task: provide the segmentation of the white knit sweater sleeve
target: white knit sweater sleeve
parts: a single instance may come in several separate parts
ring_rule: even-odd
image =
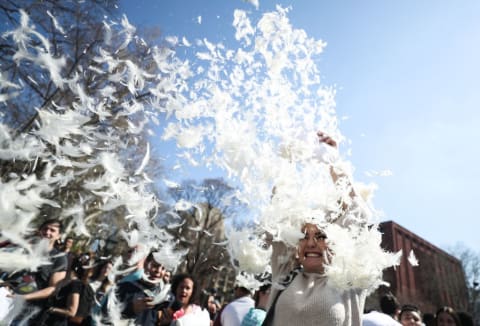
[[[272,254],[271,258],[272,278],[272,286],[268,304],[267,305],[267,309],[269,309],[280,291],[284,289],[283,283],[284,283],[286,278],[295,267],[295,248],[288,247],[284,242],[278,241],[274,241],[272,244]]]

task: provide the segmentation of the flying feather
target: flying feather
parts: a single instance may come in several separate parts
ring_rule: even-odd
[[[413,250],[411,250],[408,257],[408,261],[412,267],[414,267],[419,266],[419,262],[415,255]]]
[[[141,174],[144,169],[148,163],[150,158],[150,147],[149,143],[147,143],[145,156],[144,157],[140,165],[137,169],[134,174],[137,175]]]

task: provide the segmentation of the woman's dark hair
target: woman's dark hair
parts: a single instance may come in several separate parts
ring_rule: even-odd
[[[83,278],[85,274],[88,269],[84,266],[89,266],[91,258],[89,254],[82,254],[73,260],[71,268],[75,273],[79,279],[83,279]]]
[[[411,304],[406,304],[401,307],[401,311],[399,315],[399,319],[401,319],[403,313],[408,312],[418,312],[420,319],[422,316],[420,309],[416,306]]]
[[[387,293],[380,298],[380,307],[382,312],[391,316],[393,316],[400,307],[400,305],[398,301],[394,295],[390,293]]]
[[[147,256],[145,260],[145,267],[150,261],[154,260],[153,251],[151,251]]]
[[[438,320],[438,317],[440,313],[445,313],[451,316],[454,321],[456,326],[462,326],[462,324],[456,312],[453,308],[446,306],[439,308],[436,313],[436,320]]]
[[[178,274],[173,277],[171,285],[171,289],[172,293],[176,296],[176,293],[179,286],[185,279],[190,279],[193,283],[192,295],[191,296],[188,303],[189,304],[195,303],[198,304],[198,300],[197,298],[198,294],[196,281],[195,280],[193,276],[189,274]]]
[[[200,293],[200,297],[199,302],[200,300],[200,306],[208,310],[208,300],[210,297],[214,297],[215,298],[214,294],[210,291],[206,290],[202,290]]]

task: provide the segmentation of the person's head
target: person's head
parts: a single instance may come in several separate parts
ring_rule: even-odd
[[[210,314],[216,314],[217,312],[217,304],[215,301],[215,297],[211,294],[210,294],[207,299],[207,309]]]
[[[400,323],[404,326],[421,326],[422,324],[421,312],[420,312],[419,308],[414,305],[407,304],[407,305],[402,306],[400,313],[399,318]]]
[[[52,248],[59,239],[60,239],[62,230],[62,223],[60,220],[56,219],[48,219],[41,224],[39,228],[39,232],[41,237],[49,240],[49,243]]]
[[[383,295],[380,299],[380,307],[382,312],[395,318],[398,317],[398,313],[400,312],[400,305],[398,301],[394,295],[390,293]]]
[[[253,295],[258,287],[259,282],[258,281],[253,274],[243,271],[239,271],[235,278],[235,281],[233,289],[234,298],[236,299],[247,296],[253,296]]]
[[[64,250],[65,252],[69,252],[71,249],[73,245],[74,241],[73,237],[67,237],[66,239],[65,237],[64,246]]]
[[[155,259],[155,255],[152,254],[154,253],[150,253],[145,261],[144,270],[145,273],[150,280],[155,280],[153,281],[162,280],[166,271],[164,266],[160,262]]]
[[[100,275],[103,277],[107,277],[109,275],[113,268],[113,262],[109,260],[110,261],[106,261],[102,266],[100,270]]]
[[[170,283],[171,277],[171,271],[167,270],[164,273],[163,280],[165,284],[166,284]]]
[[[235,285],[234,290],[234,297],[235,299],[246,296],[250,296],[252,295],[252,291],[251,293],[250,290],[245,287],[237,285]]]
[[[455,312],[453,308],[446,306],[444,306],[437,310],[436,315],[436,325],[439,326],[461,326],[461,324],[456,312]]]
[[[110,260],[103,260],[99,261],[95,269],[94,274],[92,277],[93,280],[102,280],[106,278],[111,271],[113,267],[113,262]]]
[[[217,305],[217,302],[215,298],[215,291],[212,289],[208,289],[206,290],[202,290],[200,294],[200,302],[202,306],[202,308],[206,309],[209,313],[211,320],[214,320],[219,309]]]
[[[197,293],[197,290],[194,278],[188,274],[179,274],[174,276],[172,280],[171,291],[174,293],[176,301],[182,304],[183,307],[187,307],[190,304],[195,302]]]
[[[88,254],[83,254],[73,260],[71,269],[75,273],[76,277],[82,280],[86,281],[93,273],[93,267],[91,264],[91,256]]]
[[[328,248],[327,243],[327,236],[323,231],[319,229],[317,225],[309,223],[306,223],[302,229],[302,233],[304,233],[304,237],[299,241],[298,250],[298,258],[299,262],[303,267],[305,272],[318,273],[322,274],[324,271],[324,266],[327,261]]]

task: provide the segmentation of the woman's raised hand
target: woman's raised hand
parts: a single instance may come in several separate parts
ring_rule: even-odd
[[[328,135],[321,131],[318,131],[317,134],[318,138],[320,143],[324,143],[331,146],[335,148],[337,148],[337,142],[334,140]]]

